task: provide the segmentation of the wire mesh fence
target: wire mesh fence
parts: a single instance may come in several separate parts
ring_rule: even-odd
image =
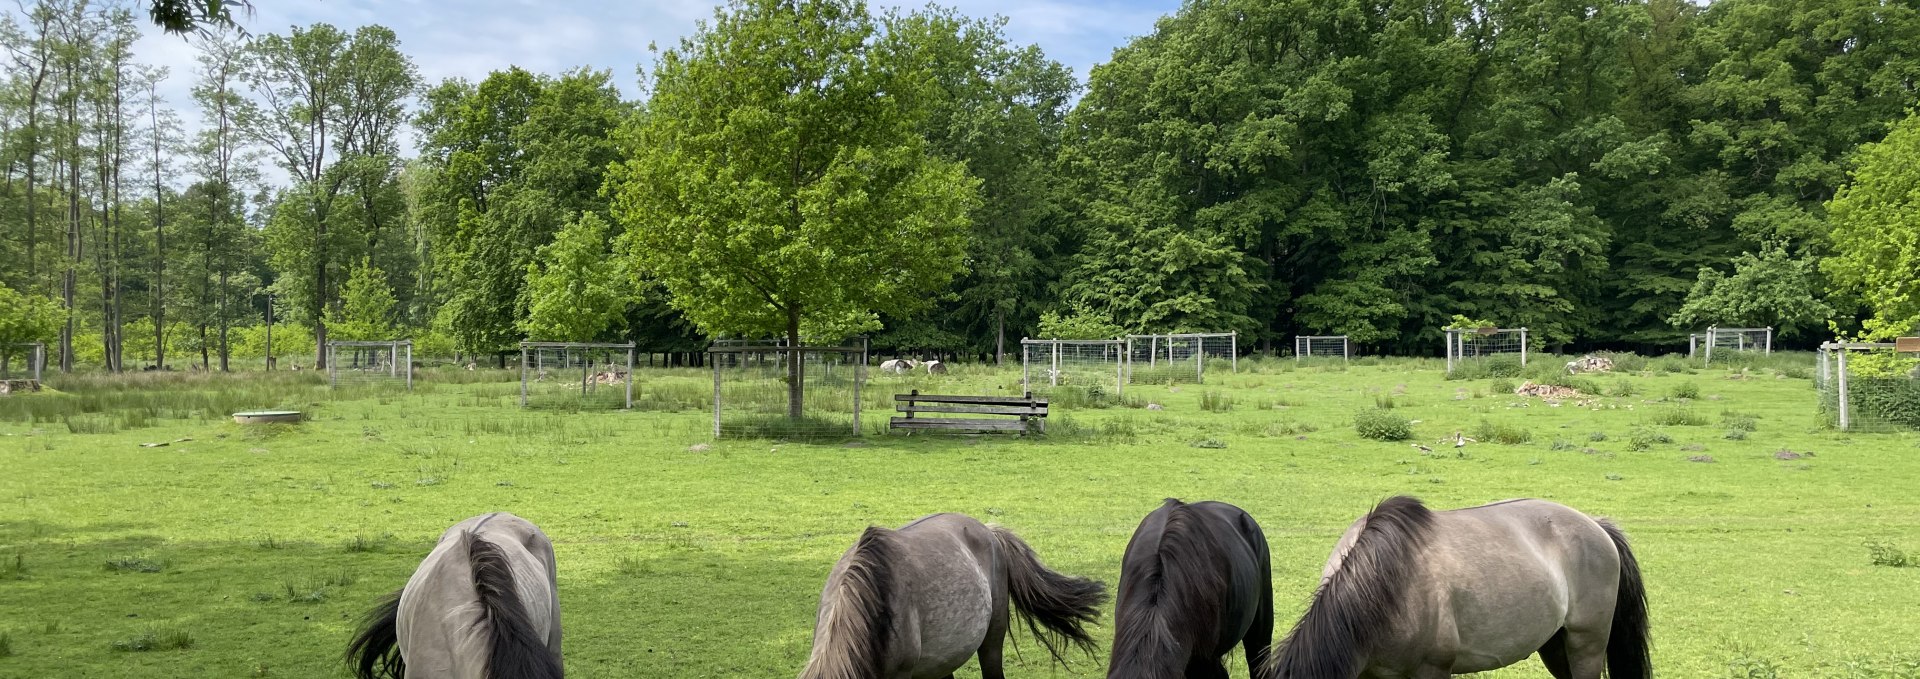
[[[1189,333],[1184,334],[1132,335],[1126,336],[1126,382],[1137,383],[1204,382],[1208,370],[1238,371],[1237,333]]]
[[[329,385],[335,389],[354,387],[400,388],[411,390],[413,374],[412,344],[411,340],[385,340],[381,341],[332,341],[327,343],[327,365]]]
[[[1473,376],[1484,373],[1490,376],[1508,377],[1517,376],[1527,363],[1528,353],[1528,330],[1524,328],[1511,329],[1497,328],[1479,328],[1475,329],[1445,329],[1447,374],[1454,377]]]
[[[46,346],[42,343],[0,344],[0,379],[30,379],[36,381],[42,381],[46,360]]]
[[[632,407],[634,390],[633,377],[634,343],[521,342],[520,405],[525,408],[548,409],[628,409]]]
[[[1711,364],[1717,354],[1723,359],[1745,354],[1753,354],[1766,355],[1771,353],[1772,328],[1726,328],[1710,327],[1706,332],[1696,335],[1699,339],[1695,340],[1705,362]]]
[[[1294,354],[1297,363],[1318,360],[1327,360],[1346,362],[1351,358],[1351,348],[1348,335],[1337,336],[1296,336]]]
[[[711,346],[707,352],[713,375],[713,433],[716,438],[830,439],[861,435],[861,403],[863,386],[867,379],[864,346],[819,347],[730,344]]]
[[[1815,377],[1820,411],[1830,426],[1849,432],[1878,433],[1920,430],[1920,338],[1896,343],[1829,343],[1821,345]]]
[[[1049,394],[1061,389],[1071,389],[1098,396],[1110,394],[1117,396],[1123,393],[1126,344],[1121,340],[1039,340],[1023,338],[1021,342],[1022,360],[1022,383],[1028,391],[1038,394]]]

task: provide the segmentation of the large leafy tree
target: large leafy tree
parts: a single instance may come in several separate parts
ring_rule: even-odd
[[[1834,255],[1821,263],[1837,288],[1861,299],[1870,314],[1863,327],[1865,337],[1879,341],[1920,331],[1920,230],[1920,115],[1910,115],[1883,141],[1862,146],[1849,183],[1843,186],[1829,204]]]
[[[56,300],[42,296],[19,292],[7,285],[0,284],[0,369],[8,366],[22,344],[42,343],[57,337],[65,314]]]
[[[839,337],[876,328],[876,313],[903,315],[923,307],[962,269],[969,213],[977,204],[977,183],[961,164],[932,154],[920,130],[929,109],[928,70],[873,48],[879,28],[862,3],[848,0],[735,0],[679,46],[662,52],[652,75],[652,99],[624,140],[632,158],[618,166],[611,182],[615,215],[627,228],[625,242],[637,270],[663,283],[673,306],[706,332],[785,337],[794,350],[789,362],[789,416],[802,416],[804,363],[797,353],[804,337]]]
[[[1825,328],[1833,310],[1822,300],[1816,271],[1812,261],[1794,259],[1784,247],[1767,248],[1761,254],[1744,253],[1734,258],[1733,273],[1729,275],[1712,268],[1704,268],[1686,301],[1670,320],[1676,328],[1689,329],[1710,325],[1777,328],[1789,336]]]
[[[341,304],[328,310],[327,322],[334,328],[336,339],[368,341],[393,339],[395,321],[394,311],[397,304],[393,290],[387,281],[387,276],[374,265],[369,256],[351,269],[341,292]]]
[[[585,213],[567,224],[548,245],[542,247],[525,271],[525,309],[518,326],[530,340],[586,342],[595,340],[622,320],[633,297],[628,291],[628,278],[620,260],[610,256],[610,228],[606,220],[596,213]]]

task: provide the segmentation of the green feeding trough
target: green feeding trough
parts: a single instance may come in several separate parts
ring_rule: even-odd
[[[252,411],[234,413],[233,418],[236,423],[243,424],[291,423],[299,423],[302,419],[302,413],[298,411]]]

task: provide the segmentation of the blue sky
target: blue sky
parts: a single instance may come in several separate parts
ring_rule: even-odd
[[[671,45],[692,32],[697,21],[710,17],[717,3],[704,1],[636,0],[628,2],[543,2],[532,0],[477,0],[469,2],[428,2],[420,0],[255,0],[256,13],[244,22],[252,33],[285,32],[289,26],[328,22],[347,30],[375,22],[393,29],[429,84],[451,76],[478,80],[491,71],[515,65],[538,72],[556,72],[579,66],[610,69],[628,97],[638,97],[636,68],[650,64],[649,44]],[[1178,8],[1180,0],[1137,0],[1098,2],[1091,0],[949,0],[944,3],[975,17],[1006,16],[1006,31],[1014,42],[1038,44],[1051,57],[1068,65],[1083,82],[1090,67],[1108,60],[1112,50],[1133,37],[1150,33],[1157,18]],[[170,67],[173,75],[164,90],[190,129],[197,129],[198,115],[188,95],[195,65],[193,48],[180,37],[163,35],[149,26],[148,33],[135,47],[139,61]],[[871,2],[876,6],[924,6],[922,2]]]

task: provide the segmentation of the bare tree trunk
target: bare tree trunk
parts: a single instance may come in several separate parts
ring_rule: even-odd
[[[154,213],[155,249],[154,262],[155,270],[154,281],[150,294],[151,314],[154,328],[155,350],[155,366],[165,368],[165,275],[167,254],[164,227],[164,193],[161,162],[162,142],[157,114],[158,104],[153,102],[150,109],[150,116],[154,130],[153,144],[154,160]],[[157,87],[150,82],[150,87]]]
[[[230,351],[228,340],[230,322],[229,303],[229,273],[223,268],[220,274],[220,288],[218,329],[220,372],[230,372]]]
[[[60,369],[64,373],[70,373],[75,367],[73,358],[75,322],[74,308],[77,292],[77,266],[82,256],[80,234],[81,215],[79,198],[80,190],[80,172],[79,133],[77,122],[78,96],[75,67],[70,61],[66,68],[69,91],[67,95],[67,132],[70,142],[67,154],[68,191],[66,264],[62,279],[62,298],[65,304],[65,319],[59,339],[61,351]]]
[[[1004,359],[1005,321],[1005,312],[1004,308],[997,308],[996,313],[996,347],[994,361],[994,365],[997,367],[1001,366]]]

